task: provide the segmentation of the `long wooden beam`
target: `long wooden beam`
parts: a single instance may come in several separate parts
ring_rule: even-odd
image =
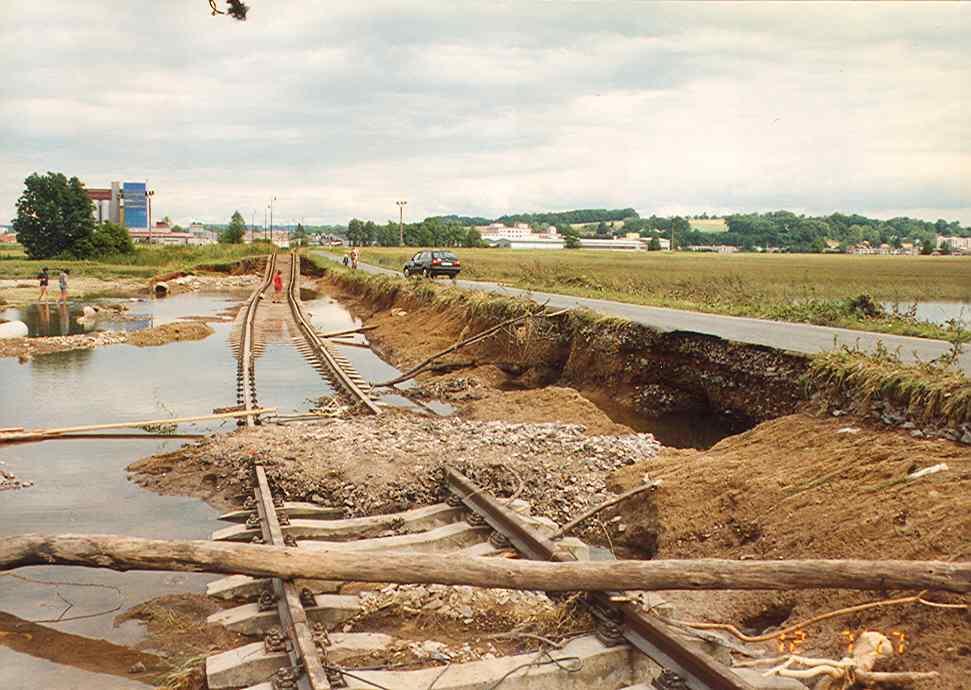
[[[179,540],[159,540],[109,535],[23,535],[0,539],[0,571],[31,565],[76,565],[124,570],[196,571],[270,577],[397,583],[429,583],[546,591],[681,590],[780,590],[836,588],[858,590],[937,590],[961,593],[971,592],[971,562],[831,560],[739,561],[712,559],[689,560],[546,562],[424,554],[364,553],[329,551],[312,552],[292,548],[245,544]]]
[[[0,443],[7,441],[18,441],[36,438],[59,436],[64,434],[93,432],[110,429],[137,428],[148,426],[166,426],[191,422],[243,417],[248,415],[276,413],[277,408],[260,408],[255,410],[245,411],[240,411],[176,418],[167,418],[151,420],[109,423],[45,429],[31,429],[18,432],[0,433]]]

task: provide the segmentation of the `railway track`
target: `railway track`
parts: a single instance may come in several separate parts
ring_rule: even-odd
[[[260,352],[262,346],[258,339],[258,330],[256,326],[257,313],[265,291],[269,288],[276,265],[277,253],[268,256],[262,283],[245,302],[238,318],[238,331],[232,341],[237,359],[237,404],[242,411],[258,410],[255,376],[255,358]],[[254,426],[258,420],[254,413],[241,419],[246,426]]]
[[[263,280],[244,304],[237,318],[237,325],[233,332],[232,345],[237,361],[237,406],[242,411],[258,410],[255,368],[255,360],[262,353],[263,345],[259,320],[263,314],[286,307],[272,303],[262,307],[277,269],[286,274],[286,306],[294,345],[314,367],[340,391],[349,398],[355,408],[373,414],[380,414],[381,409],[376,403],[370,386],[336,347],[318,334],[303,309],[300,297],[300,259],[298,254],[291,253],[285,263],[275,253],[268,256]],[[241,423],[252,427],[260,421],[255,412],[242,418]]]
[[[210,689],[274,690],[336,688],[402,690],[438,690],[580,688],[692,690],[751,690],[756,686],[685,642],[660,620],[643,612],[622,593],[588,593],[583,600],[597,622],[596,633],[580,635],[556,647],[509,656],[406,670],[343,664],[389,643],[389,635],[338,631],[363,611],[359,595],[340,593],[348,583],[268,580],[235,575],[210,583],[208,593],[213,597],[248,602],[210,616],[209,623],[264,640],[208,657],[206,665],[207,681]],[[250,541],[314,550],[433,552],[492,557],[514,549],[520,557],[543,560],[573,559],[579,542],[550,542],[551,525],[522,511],[514,512],[455,470],[449,470],[445,479],[448,501],[399,513],[339,520],[340,509],[286,500],[273,493],[263,464],[254,466],[254,496],[243,509],[220,516],[234,525],[213,532],[213,540]]]
[[[370,386],[337,349],[318,334],[304,312],[300,298],[300,256],[293,252],[290,256],[290,267],[287,291],[287,299],[293,320],[300,337],[297,341],[297,347],[313,365],[351,399],[355,406],[371,414],[380,414],[381,410],[375,402],[373,393]]]

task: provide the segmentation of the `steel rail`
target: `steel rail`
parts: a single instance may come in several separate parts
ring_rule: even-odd
[[[624,596],[618,592],[588,592],[587,599],[595,616],[606,623],[618,625],[621,633],[627,641],[661,666],[678,674],[692,690],[752,690],[752,686],[728,668],[709,657],[685,645],[672,635],[658,622],[631,603],[620,603],[616,600]],[[573,555],[535,530],[525,525],[512,513],[455,468],[446,468],[447,488],[468,507],[500,534],[507,538],[514,548],[529,559],[560,562],[575,560]]]
[[[276,253],[268,255],[266,268],[262,283],[253,293],[244,305],[245,311],[241,328],[238,357],[237,376],[237,401],[247,412],[257,407],[255,383],[255,372],[253,351],[255,316],[263,293],[270,286],[276,261]],[[251,427],[255,425],[254,414],[245,416],[245,425]]]
[[[287,647],[292,669],[297,670],[297,688],[304,690],[328,690],[332,687],[326,675],[298,589],[292,581],[273,578],[272,585],[282,627],[290,643]],[[257,482],[254,492],[264,543],[276,546],[286,546],[263,465],[256,465],[255,470]]]
[[[308,320],[303,310],[299,297],[299,288],[298,283],[300,272],[299,254],[293,253],[291,257],[291,268],[287,294],[287,299],[297,327],[321,364],[331,371],[336,381],[355,401],[360,403],[370,412],[375,415],[380,414],[381,410],[370,397],[369,393],[361,388],[335,358]]]

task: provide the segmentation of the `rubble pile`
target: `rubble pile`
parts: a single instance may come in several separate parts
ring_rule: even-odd
[[[19,357],[24,360],[28,360],[33,356],[69,350],[90,349],[101,346],[127,342],[128,334],[123,331],[102,331],[84,334],[38,338],[16,338],[0,340],[0,357]]]
[[[342,507],[348,517],[394,512],[444,500],[443,478],[445,465],[452,465],[500,498],[515,495],[531,504],[531,512],[563,524],[583,509],[600,503],[613,495],[606,487],[605,478],[617,468],[654,458],[661,446],[649,433],[618,436],[585,436],[583,426],[553,423],[535,424],[469,421],[450,418],[425,418],[402,414],[391,414],[376,418],[331,419],[313,423],[263,427],[210,438],[181,450],[178,466],[195,459],[207,476],[216,478],[216,492],[240,502],[250,492],[252,463],[257,459],[267,467],[268,478],[294,500],[308,500]],[[168,470],[172,459],[159,457]],[[136,469],[151,473],[148,465]],[[155,483],[165,478],[154,476]]]

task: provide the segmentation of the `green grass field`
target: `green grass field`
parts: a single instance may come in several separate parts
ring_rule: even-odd
[[[947,330],[907,318],[867,318],[849,302],[860,295],[868,295],[878,302],[897,302],[903,309],[917,301],[971,301],[971,257],[933,257],[820,255],[806,254],[747,254],[722,255],[695,253],[474,249],[458,249],[464,279],[499,281],[516,287],[706,312],[804,322],[927,337],[946,337]],[[367,248],[361,252],[365,262],[399,270],[415,249]]]
[[[96,261],[64,261],[55,259],[35,260],[26,259],[19,245],[0,245],[0,278],[33,278],[44,265],[56,272],[62,268],[68,268],[72,274],[106,279],[126,277],[148,278],[161,273],[189,270],[201,266],[217,266],[232,263],[248,257],[268,254],[267,245],[229,245],[217,244],[204,246],[164,246],[138,247],[134,255],[120,255],[104,257]]]

